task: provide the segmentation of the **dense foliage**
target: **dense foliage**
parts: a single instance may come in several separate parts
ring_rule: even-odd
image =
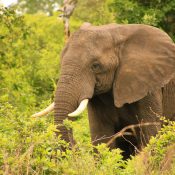
[[[63,38],[63,27],[62,22],[52,17],[48,18],[43,16],[25,16],[26,20],[21,16],[16,15],[13,11],[1,9],[0,22],[0,57],[1,55],[0,64],[0,82],[1,80],[0,89],[1,101],[7,101],[17,107],[23,110],[27,107],[33,106],[41,104],[41,99],[50,99],[53,93],[55,84],[56,84],[58,76],[59,54],[63,46],[64,39]]]
[[[105,24],[114,22],[115,21],[112,13],[109,12],[108,5],[109,0],[78,0],[78,2],[77,6],[73,15],[73,19],[77,21],[77,20],[79,21],[80,20],[85,22],[89,22],[95,25]]]
[[[115,14],[115,18],[117,23],[142,23],[151,25],[164,29],[169,35],[175,39],[175,0],[112,0],[110,4],[110,10],[114,12]]]
[[[73,150],[67,149],[66,153],[60,151],[62,145],[69,146],[54,134],[55,128],[52,115],[38,119],[34,119],[29,116],[35,112],[40,110],[45,107],[53,100],[54,92],[59,75],[59,56],[61,51],[64,46],[64,34],[63,23],[56,15],[48,17],[43,14],[37,14],[21,16],[17,15],[13,10],[1,8],[0,11],[0,174],[33,174],[43,174],[48,175],[52,174],[81,175],[141,175],[149,172],[151,175],[164,174],[173,174],[175,165],[175,160],[168,154],[174,155],[175,131],[175,123],[165,121],[168,125],[163,128],[156,137],[151,140],[150,144],[144,151],[144,152],[128,161],[123,161],[119,149],[111,151],[104,145],[100,145],[97,147],[99,154],[93,153],[93,147],[90,142],[87,114],[85,113],[74,122],[69,124],[73,129],[77,145]],[[154,25],[162,28],[174,36],[174,25],[173,10],[175,1],[164,1],[158,0],[154,1],[128,0],[105,0],[101,1],[97,0],[79,0],[77,7],[71,19],[71,32],[79,27],[83,21],[87,21],[97,25],[114,22],[115,20],[119,23],[144,23]],[[171,160],[169,164],[166,168],[162,168],[164,164],[167,160]]]
[[[12,6],[14,7],[20,11],[27,13],[32,14],[40,12],[43,12],[49,15],[53,15],[53,11],[59,10],[58,9],[63,0],[19,0],[16,2],[18,3]]]

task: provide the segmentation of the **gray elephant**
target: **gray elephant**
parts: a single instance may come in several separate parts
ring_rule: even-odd
[[[57,124],[63,139],[69,142],[73,142],[72,133],[62,125],[67,116],[73,116],[78,114],[83,111],[88,102],[88,113],[92,143],[96,144],[109,141],[109,137],[128,125],[149,122],[160,122],[159,114],[165,116],[171,120],[175,120],[175,45],[167,34],[157,28],[145,25],[137,24],[122,25],[112,24],[101,26],[92,26],[89,24],[84,24],[80,29],[71,36],[62,53],[61,60],[61,73],[55,97],[55,102],[49,108],[54,108],[55,114],[55,124]],[[150,137],[155,135],[160,128],[160,126],[155,125],[135,129],[133,135],[125,136],[125,138],[117,138],[116,142],[110,145],[111,149],[117,147],[122,149],[126,158],[135,151],[135,148],[141,149],[149,141]],[[78,106],[78,108],[74,113],[70,113],[74,111]]]

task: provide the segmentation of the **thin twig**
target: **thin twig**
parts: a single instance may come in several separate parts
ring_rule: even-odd
[[[106,137],[105,136],[105,135],[101,137],[92,141],[92,143],[96,143],[95,142],[103,140],[112,138],[114,135]],[[132,133],[130,132],[126,132],[122,135],[132,135]]]
[[[125,131],[129,129],[134,129],[134,128],[147,126],[154,125],[160,125],[160,123],[158,122],[154,122],[150,123],[151,122],[147,123],[143,123],[139,124],[129,125],[125,127],[120,131],[118,132],[114,135],[112,137],[107,143],[107,146],[110,146],[115,140],[115,139],[124,135],[125,135],[126,132]]]
[[[4,164],[3,168],[4,166],[3,170],[4,168],[4,175],[8,175],[9,173],[9,165],[7,159],[8,161],[8,153],[5,151],[3,151],[3,156]]]

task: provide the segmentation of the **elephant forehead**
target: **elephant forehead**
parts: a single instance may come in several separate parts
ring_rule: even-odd
[[[69,40],[69,41],[63,54],[63,60],[65,60],[65,62],[75,61],[76,63],[77,59],[79,62],[87,60],[88,63],[91,59],[96,59],[105,57],[108,55],[109,57],[114,50],[114,45],[113,40],[111,36],[108,32],[89,31],[83,30],[79,30],[73,34]]]
[[[93,30],[95,31],[89,30],[85,30],[81,29],[76,32],[75,32],[71,38],[70,43],[74,45],[86,46],[90,47],[89,46],[99,45],[103,46],[107,45],[107,46],[111,44],[111,45],[113,44],[113,40],[111,34],[106,30],[107,31],[101,30]]]
[[[99,56],[99,58],[101,54],[103,54],[111,52],[111,49],[113,49],[114,45],[112,37],[107,33],[101,33],[89,31],[82,31],[75,33],[73,37],[70,41],[69,43],[69,47],[68,51],[69,53],[73,53],[73,52],[80,56],[90,55]]]

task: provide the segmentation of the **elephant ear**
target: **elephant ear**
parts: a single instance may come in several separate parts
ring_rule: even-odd
[[[142,25],[120,25],[115,30],[116,34],[117,33],[115,40],[118,48],[120,44],[119,53],[119,65],[117,69],[115,74],[115,78],[113,86],[114,102],[117,107],[123,106],[123,104],[136,102],[144,97],[150,92],[162,87],[170,81],[175,75],[175,45],[167,34],[160,30],[156,28],[150,26]]]

